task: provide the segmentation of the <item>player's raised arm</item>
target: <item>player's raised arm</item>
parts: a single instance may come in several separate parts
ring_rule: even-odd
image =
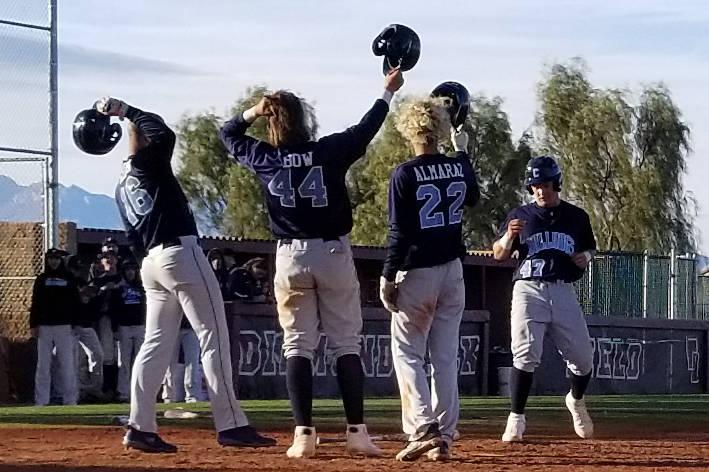
[[[385,89],[382,97],[377,99],[373,105],[358,123],[342,132],[329,135],[321,138],[319,142],[322,146],[331,148],[337,152],[329,153],[335,156],[341,156],[348,167],[366,152],[366,148],[375,136],[383,124],[389,109],[389,105],[394,95],[404,84],[403,75],[398,67],[388,73],[385,78]]]
[[[251,108],[239,113],[223,125],[219,133],[221,142],[229,153],[231,158],[237,162],[249,168],[253,168],[260,160],[264,160],[270,153],[271,146],[266,142],[247,136],[245,132],[255,120],[261,117],[267,117],[272,113],[270,105],[271,100],[270,96],[264,96],[256,105]]]
[[[129,153],[132,155],[149,146],[153,151],[155,157],[163,157],[167,159],[171,159],[176,139],[175,133],[168,127],[160,116],[154,113],[144,111],[115,98],[106,96],[98,100],[95,104],[96,111],[108,116],[116,116],[122,119],[127,118],[135,126],[128,129],[131,136]]]

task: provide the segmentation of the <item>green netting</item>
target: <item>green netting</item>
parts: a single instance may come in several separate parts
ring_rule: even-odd
[[[575,285],[580,304],[585,314],[609,316],[659,318],[669,318],[670,257],[645,255],[638,253],[610,252],[599,252],[582,278]],[[677,257],[675,261],[675,319],[709,319],[709,278],[697,277],[695,259],[687,257]]]

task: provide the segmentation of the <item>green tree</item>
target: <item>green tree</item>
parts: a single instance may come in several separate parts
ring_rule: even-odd
[[[481,190],[481,200],[474,208],[465,212],[464,235],[466,246],[471,249],[489,249],[497,233],[497,228],[510,209],[518,205],[522,199],[521,180],[529,153],[525,140],[516,151],[512,141],[508,117],[501,108],[502,100],[497,97],[490,99],[483,96],[473,97],[465,128],[469,135],[469,150]],[[357,244],[384,245],[387,240],[388,188],[390,175],[395,166],[411,158],[414,150],[395,128],[394,122],[399,106],[395,104],[383,127],[382,133],[370,146],[366,155],[352,167],[348,175],[348,184],[354,208],[354,226],[351,239]],[[443,144],[444,151],[453,152],[449,142]]]
[[[684,191],[682,178],[686,170],[689,128],[681,119],[681,112],[672,100],[669,91],[662,85],[646,87],[640,95],[637,105],[631,104],[630,93],[626,91],[593,88],[587,78],[585,64],[578,59],[569,64],[555,64],[547,72],[537,91],[541,105],[539,122],[541,126],[540,147],[559,157],[564,176],[564,192],[569,198],[578,202],[588,211],[600,247],[604,249],[647,250],[654,252],[668,252],[673,246],[681,252],[694,250],[695,244],[692,216],[695,206],[694,199]]]
[[[178,126],[180,155],[182,165],[176,175],[200,220],[201,228],[205,231],[243,238],[265,239],[270,237],[266,207],[258,180],[249,170],[229,160],[228,155],[219,138],[219,129],[226,118],[217,116],[212,111],[183,117]],[[231,109],[229,118],[255,105],[263,95],[269,92],[265,86],[248,87],[244,94]],[[267,123],[265,119],[259,119],[247,130],[247,135],[262,140],[267,140]],[[313,108],[307,102],[305,107]],[[317,131],[317,123],[312,124]]]

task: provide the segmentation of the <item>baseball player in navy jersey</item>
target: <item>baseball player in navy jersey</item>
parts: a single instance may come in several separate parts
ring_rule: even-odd
[[[402,428],[409,437],[408,445],[396,456],[399,461],[412,461],[427,453],[431,460],[448,460],[459,414],[457,358],[459,330],[465,302],[465,294],[461,257],[464,253],[461,235],[463,206],[473,206],[481,194],[466,150],[468,138],[466,132],[453,130],[451,135],[456,155],[452,158],[440,153],[437,145],[452,127],[442,98],[411,99],[403,104],[397,117],[397,129],[412,145],[416,157],[397,166],[392,173],[389,190],[389,242],[380,285],[380,296],[385,307],[392,312],[391,328],[393,360],[402,401]],[[431,365],[431,384],[430,389],[423,363],[428,348]]]
[[[286,360],[286,381],[296,426],[293,443],[287,452],[288,457],[305,458],[315,455],[316,436],[312,421],[312,361],[319,341],[320,325],[328,339],[327,348],[332,354],[348,424],[346,449],[350,454],[381,455],[381,450],[370,441],[363,417],[363,374],[360,356],[360,334],[362,323],[358,281],[347,236],[352,227],[352,214],[345,184],[345,175],[349,167],[364,154],[367,146],[384,122],[392,96],[403,84],[402,73],[397,69],[386,75],[384,96],[376,101],[360,122],[344,131],[315,140],[308,125],[307,113],[300,98],[289,92],[281,91],[263,97],[257,105],[227,122],[221,130],[221,140],[236,161],[254,172],[259,180],[265,196],[273,235],[278,239],[274,285],[280,324],[284,332],[283,347]],[[253,121],[261,116],[268,117],[269,143],[245,136],[245,132]]]
[[[493,244],[494,259],[506,260],[515,252],[519,253],[517,267],[514,273],[514,284],[511,309],[511,344],[513,363],[510,381],[511,410],[502,440],[506,442],[522,441],[526,425],[524,410],[531,387],[535,368],[541,363],[544,335],[549,335],[563,358],[571,374],[571,388],[564,401],[572,416],[575,433],[582,438],[590,438],[593,433],[593,424],[586,408],[584,395],[590,379],[593,365],[593,351],[585,319],[576,297],[572,282],[581,278],[595,252],[596,244],[588,215],[584,210],[560,199],[562,172],[553,157],[542,156],[529,160],[525,176],[525,184],[535,201],[512,210],[500,228],[501,238]]]
[[[114,98],[106,97],[96,103],[96,109],[105,115],[124,117],[131,121],[129,128],[129,157],[124,160],[123,171],[116,189],[117,204],[129,238],[136,252],[142,256],[141,276],[146,294],[147,309],[145,339],[135,360],[131,380],[131,403],[128,429],[123,440],[124,445],[149,452],[176,452],[177,447],[162,440],[156,433],[155,404],[157,393],[173,353],[183,311],[198,335],[219,444],[226,446],[263,446],[275,444],[274,440],[260,436],[250,425],[234,394],[229,342],[223,302],[218,283],[199,245],[195,221],[185,196],[172,171],[171,164],[175,135],[158,115],[140,110]]]

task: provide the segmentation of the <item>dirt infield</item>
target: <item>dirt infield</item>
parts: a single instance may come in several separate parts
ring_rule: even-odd
[[[113,471],[134,472],[218,470],[225,471],[305,471],[336,472],[420,469],[441,472],[462,470],[499,472],[504,471],[571,471],[575,472],[634,471],[709,471],[709,432],[693,432],[656,435],[640,433],[604,431],[602,438],[586,441],[576,440],[566,433],[564,437],[529,435],[525,444],[505,445],[495,436],[463,432],[463,438],[454,445],[454,460],[446,464],[434,463],[422,459],[412,465],[396,462],[393,458],[402,445],[390,442],[380,443],[387,457],[379,459],[351,458],[346,456],[342,445],[320,445],[316,459],[295,461],[285,458],[285,451],[291,439],[289,434],[275,433],[280,445],[262,450],[226,448],[217,446],[213,430],[173,427],[160,429],[165,438],[179,445],[180,451],[174,455],[153,455],[124,450],[120,443],[121,429],[116,427],[42,428],[29,429],[9,427],[0,429],[0,471],[27,472],[77,472],[90,471],[109,472]],[[622,439],[623,436],[645,437],[641,439]]]

